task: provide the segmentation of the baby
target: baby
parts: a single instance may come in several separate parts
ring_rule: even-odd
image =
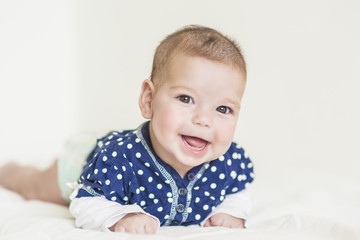
[[[236,126],[246,82],[246,66],[240,50],[236,43],[215,30],[200,26],[187,26],[166,37],[157,48],[154,58],[151,78],[143,82],[139,99],[139,105],[143,117],[150,120],[133,130],[114,131],[101,138],[86,137],[69,144],[66,151],[55,164],[46,170],[40,171],[30,167],[20,167],[14,164],[9,164],[0,169],[0,185],[18,192],[27,199],[37,199],[67,205],[70,196],[70,211],[76,220],[76,225],[83,228],[134,233],[155,233],[160,226],[190,225],[236,227],[244,227],[244,223],[250,209],[250,201],[246,187],[254,178],[252,163],[242,148],[232,141]],[[75,181],[71,195],[65,183]]]

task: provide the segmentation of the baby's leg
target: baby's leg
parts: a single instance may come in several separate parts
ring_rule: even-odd
[[[33,167],[21,166],[15,163],[10,163],[0,168],[0,185],[8,189],[16,192],[28,200],[38,200],[55,203],[63,205],[68,205],[68,202],[62,197],[60,188],[58,184],[57,167],[57,161],[45,170],[39,170]]]

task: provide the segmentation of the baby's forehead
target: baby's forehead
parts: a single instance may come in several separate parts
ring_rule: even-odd
[[[179,63],[180,59],[184,59],[184,57],[189,61],[196,59],[202,59],[218,64],[222,64],[227,66],[233,70],[235,70],[239,74],[245,77],[246,77],[246,73],[245,73],[244,69],[242,69],[235,63],[228,60],[220,60],[196,54],[188,54],[180,52],[176,52],[178,53],[173,54],[166,65],[165,64],[164,70],[165,74],[169,76],[170,74],[174,74],[171,70],[174,66],[178,66],[179,68]],[[172,78],[168,77],[162,80],[167,81],[172,80],[170,79]]]

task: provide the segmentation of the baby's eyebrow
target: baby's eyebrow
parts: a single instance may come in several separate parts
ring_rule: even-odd
[[[229,102],[232,106],[238,109],[240,109],[240,103],[237,101],[230,98],[226,98],[225,101],[225,102]]]
[[[187,86],[181,85],[174,85],[176,86],[171,86],[170,88],[171,90],[184,89],[189,91],[193,91],[193,88]]]

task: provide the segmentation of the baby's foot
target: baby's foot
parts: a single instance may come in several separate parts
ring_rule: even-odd
[[[20,168],[18,164],[14,162],[10,162],[1,167],[0,168],[0,186],[2,186],[6,188],[9,188],[10,183],[14,177],[15,172],[16,174],[16,169]]]

